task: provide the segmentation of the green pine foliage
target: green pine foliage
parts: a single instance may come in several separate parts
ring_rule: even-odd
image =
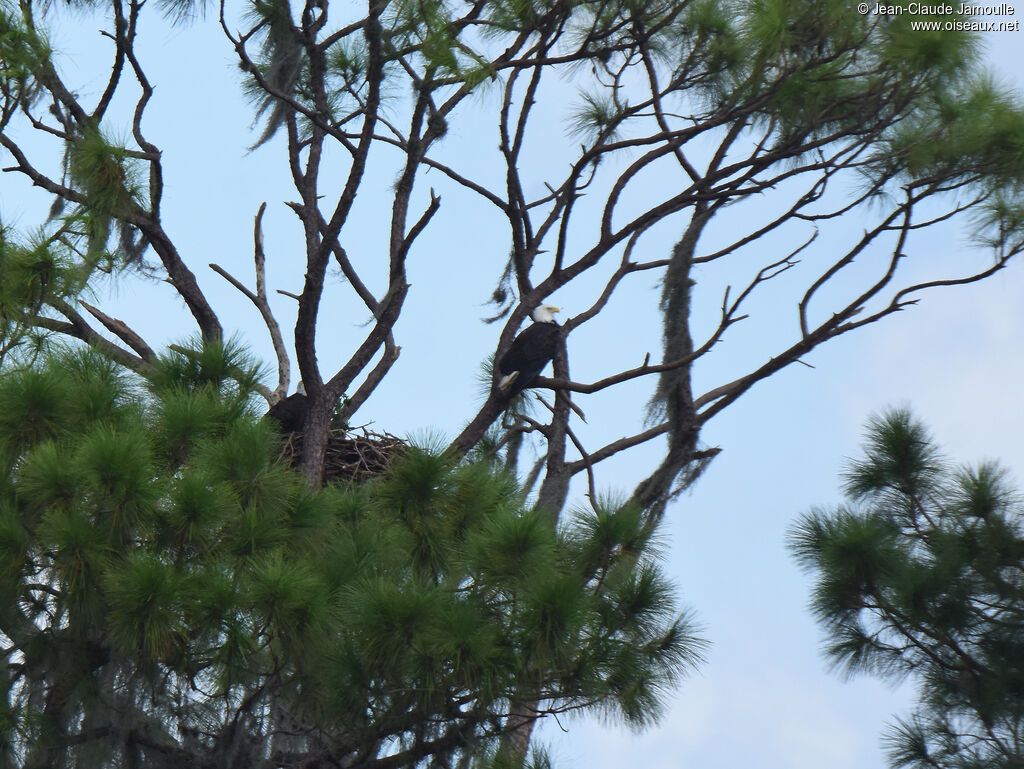
[[[799,562],[816,576],[812,606],[828,635],[828,656],[848,675],[865,672],[898,681],[909,676],[921,686],[918,708],[909,718],[898,720],[885,737],[892,766],[916,769],[971,769],[1024,766],[1024,510],[1004,471],[992,462],[953,470],[943,461],[925,428],[906,411],[892,411],[870,422],[864,459],[851,464],[844,487],[849,503],[833,511],[818,509],[806,514],[790,532],[790,545]]]
[[[6,0],[0,4],[0,61],[4,62],[0,70],[0,92],[7,99],[32,105],[43,91],[35,77],[49,59],[52,52],[46,39],[33,24],[25,22],[31,17],[26,8],[18,8],[16,4]],[[14,114],[13,110],[5,109],[0,114],[0,129],[4,129]]]
[[[136,259],[119,246],[113,250],[109,248],[112,236],[127,237],[127,226],[114,221],[135,204],[135,193],[130,191],[127,173],[118,157],[124,160],[123,153],[98,140],[74,163],[76,179],[97,193],[83,198],[82,204],[55,225],[23,236],[0,221],[0,333],[0,362],[12,355],[22,354],[24,364],[45,347],[46,336],[65,327],[54,317],[91,295],[91,285],[101,277],[98,273],[115,274]],[[134,248],[129,238],[121,243]]]
[[[483,767],[495,761],[501,722],[514,696],[530,696],[542,714],[596,710],[641,727],[656,719],[667,689],[698,662],[703,645],[658,566],[652,531],[636,509],[610,502],[580,513],[558,530],[545,513],[528,509],[516,481],[492,460],[458,460],[434,450],[410,447],[386,476],[362,484],[311,489],[298,473],[278,462],[280,437],[249,406],[258,378],[252,362],[231,342],[170,352],[142,382],[93,352],[56,351],[32,368],[9,370],[0,380],[0,626],[8,664],[0,715],[0,764],[11,766],[254,766],[264,759],[281,766],[313,754],[367,766],[418,766],[461,756]]]
[[[54,237],[38,232],[29,237],[21,238],[9,228],[0,223],[0,272],[3,276],[0,286],[0,349],[4,354],[29,334],[30,318],[44,313],[47,306],[81,294],[85,289],[88,273],[71,253]]]
[[[63,184],[76,204],[66,216],[63,201],[52,209],[51,218],[59,221],[59,226],[50,229],[45,237],[34,238],[40,242],[21,249],[29,253],[43,249],[57,259],[76,265],[82,279],[99,266],[109,272],[130,263],[138,263],[139,242],[132,223],[144,203],[146,185],[141,180],[138,161],[141,153],[131,151],[109,137],[95,119],[85,126],[56,133],[64,139]],[[17,107],[31,108],[55,76],[53,53],[39,19],[35,17],[31,5],[2,1],[0,8],[0,131],[17,113]],[[0,240],[7,251],[13,247],[5,241],[15,239],[0,227]],[[92,0],[71,4],[89,7]]]
[[[68,179],[81,198],[72,212],[63,218],[62,241],[72,253],[79,240],[85,243],[85,264],[99,264],[108,272],[117,268],[120,262],[134,261],[135,257],[118,252],[111,240],[119,228],[122,232],[122,241],[126,236],[128,225],[145,202],[138,162],[125,147],[104,135],[98,128],[94,126],[68,141],[65,160]]]
[[[134,199],[140,195],[139,186],[135,180],[130,157],[124,147],[111,141],[98,130],[89,131],[71,145],[68,160],[70,175],[83,191],[88,200],[87,208],[99,217],[110,217],[118,214],[125,215]]]

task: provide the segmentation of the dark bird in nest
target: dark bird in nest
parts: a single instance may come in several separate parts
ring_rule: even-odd
[[[499,389],[506,393],[511,397],[532,386],[542,371],[557,353],[559,342],[559,327],[554,318],[554,313],[560,312],[559,308],[549,305],[540,305],[532,312],[533,324],[518,334],[508,350],[499,360],[498,367],[503,376],[498,385]]]
[[[309,407],[309,401],[302,382],[300,382],[295,393],[272,405],[265,416],[277,422],[284,433],[303,432],[307,419]]]

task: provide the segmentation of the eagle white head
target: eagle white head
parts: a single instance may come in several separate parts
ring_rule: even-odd
[[[543,304],[533,310],[531,316],[534,321],[540,323],[555,323],[554,313],[560,312],[559,308],[552,305]]]

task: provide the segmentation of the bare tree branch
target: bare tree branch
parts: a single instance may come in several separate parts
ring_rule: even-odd
[[[256,292],[252,292],[239,281],[218,265],[211,263],[209,267],[223,277],[251,301],[258,309],[270,334],[278,364],[278,384],[272,394],[272,402],[276,402],[288,394],[290,377],[290,361],[279,325],[270,308],[266,290],[264,242],[262,228],[262,218],[266,209],[265,201],[260,207],[254,221],[254,256]]]
[[[80,304],[109,330],[127,344],[146,362],[151,362],[156,359],[156,354],[149,346],[144,339],[122,321],[109,316],[83,300],[79,300]]]

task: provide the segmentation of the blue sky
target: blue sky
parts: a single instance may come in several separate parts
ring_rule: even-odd
[[[667,562],[685,603],[695,609],[712,644],[706,665],[679,689],[661,726],[637,735],[595,719],[568,719],[540,730],[560,766],[614,769],[625,767],[724,769],[755,764],[762,769],[883,769],[878,736],[893,714],[907,710],[911,691],[864,679],[845,682],[829,672],[820,653],[821,635],[806,610],[809,582],[784,550],[784,533],[796,516],[813,505],[834,505],[843,461],[856,455],[867,415],[891,405],[911,405],[956,462],[996,458],[1024,478],[1024,413],[1016,395],[1024,372],[1024,266],[1016,264],[984,284],[927,295],[918,307],[824,347],[806,360],[815,367],[793,366],[761,384],[708,424],[703,442],[724,448],[695,488],[670,507],[665,526]],[[223,320],[271,361],[267,336],[252,305],[205,266],[216,261],[251,284],[252,218],[264,199],[270,287],[298,291],[303,270],[295,217],[283,203],[293,195],[279,140],[248,154],[250,109],[238,95],[238,68],[211,18],[206,24],[172,29],[158,25],[143,38],[144,65],[157,89],[144,128],[164,153],[167,190],[165,223]],[[477,367],[493,347],[500,328],[479,322],[508,248],[499,221],[468,194],[444,185],[442,209],[408,266],[412,291],[396,333],[403,357],[359,418],[396,434],[456,433],[478,400]],[[616,322],[573,337],[570,355],[575,377],[584,381],[640,363],[648,350],[657,356],[657,285],[642,275],[616,300]],[[137,328],[153,345],[174,341],[192,332],[187,313],[165,285],[124,282],[101,300],[103,308]],[[762,344],[792,329],[792,305],[774,295],[694,374],[698,389],[709,389],[767,353]],[[98,20],[82,15],[57,30],[54,42],[81,93],[100,87],[107,72]],[[339,279],[330,284],[325,309],[330,325],[321,335],[320,364],[339,363],[364,332],[365,311]],[[393,170],[384,163],[372,166],[348,248],[357,266],[371,267],[381,219],[374,212],[394,181]],[[645,390],[581,399],[594,443],[624,435],[642,414]],[[27,228],[41,221],[50,202],[11,174],[0,175],[0,216]],[[968,257],[963,232],[947,226],[913,245],[929,267],[952,269]],[[1019,89],[1024,81],[1023,32],[986,35],[993,66]],[[658,452],[640,451],[611,463],[599,477],[602,488],[629,492]],[[478,154],[484,174],[494,140],[479,138],[480,125],[454,123],[443,151]],[[592,302],[593,284],[552,298],[571,314]],[[665,256],[675,231],[669,228],[649,248],[649,259]],[[286,328],[295,314],[292,301],[278,295],[274,306]],[[701,287],[739,279],[709,271],[696,276]],[[533,149],[536,163],[554,162],[543,141]],[[420,199],[440,181],[427,176],[417,182]],[[721,299],[716,292],[700,295],[709,313]],[[553,116],[547,129],[560,136],[566,127]]]

